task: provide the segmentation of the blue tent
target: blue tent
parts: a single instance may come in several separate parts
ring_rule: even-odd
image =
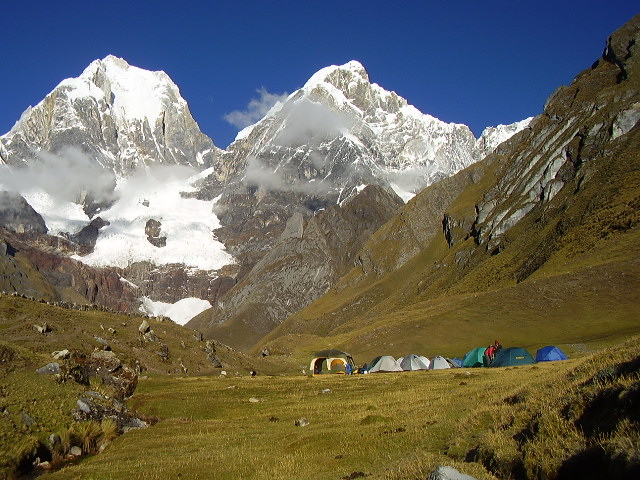
[[[488,366],[493,367],[502,367],[532,364],[536,362],[529,352],[522,348],[516,347],[502,348],[496,353],[493,362]]]
[[[546,346],[536,351],[536,362],[555,361],[568,359],[567,355],[559,348],[554,346]]]

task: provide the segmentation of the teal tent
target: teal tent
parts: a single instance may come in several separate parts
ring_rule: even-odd
[[[536,362],[555,361],[568,359],[567,355],[559,348],[554,346],[547,346],[540,349],[536,351]]]
[[[466,353],[462,360],[462,367],[466,368],[475,367],[483,367],[483,357],[486,347],[477,347]]]
[[[491,362],[490,367],[501,367],[522,365],[533,364],[535,361],[531,354],[522,348],[516,347],[511,347],[509,348],[503,348],[496,352],[493,362]]]

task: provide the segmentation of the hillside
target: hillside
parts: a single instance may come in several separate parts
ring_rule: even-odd
[[[134,393],[140,380],[152,376],[219,375],[224,368],[231,375],[247,375],[253,368],[265,373],[292,371],[282,361],[272,362],[268,359],[249,358],[217,342],[204,340],[201,334],[162,317],[154,318],[111,312],[102,307],[79,305],[64,302],[48,303],[20,296],[0,293],[0,478],[15,478],[16,472],[28,473],[36,459],[56,462],[62,460],[73,444],[82,447],[84,453],[96,452],[101,441],[104,445],[127,430],[149,426],[158,421],[152,416],[139,415],[125,406],[124,401]],[[83,440],[93,430],[96,440],[83,445]]]
[[[640,330],[639,278],[640,162],[640,79],[638,46],[640,15],[609,37],[603,57],[577,76],[570,86],[561,87],[549,98],[544,111],[527,128],[501,145],[493,155],[444,181],[427,188],[370,238],[358,255],[358,264],[324,296],[291,317],[253,348],[289,353],[293,350],[311,351],[329,346],[342,348],[354,354],[460,354],[475,346],[490,343],[496,337],[505,343],[531,347],[556,342],[578,351],[615,340]]]

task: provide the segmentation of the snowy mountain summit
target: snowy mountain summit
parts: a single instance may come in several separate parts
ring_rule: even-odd
[[[21,194],[44,220],[49,234],[60,235],[72,240],[82,236],[85,227],[99,225],[89,255],[83,247],[74,257],[89,266],[127,268],[143,262],[155,266],[180,265],[185,269],[213,271],[235,262],[213,234],[219,223],[212,211],[213,202],[187,197],[203,170],[213,164],[221,152],[200,130],[178,88],[166,73],[139,69],[114,55],[90,63],[79,77],[64,80],[39,104],[26,110],[10,132],[0,138],[0,191],[7,190]]]
[[[342,65],[323,68],[313,75],[303,87],[272,108],[262,120],[240,132],[225,154],[225,177],[217,180],[227,181],[230,173],[243,175],[243,183],[273,190],[293,190],[344,199],[361,185],[372,183],[390,186],[405,200],[435,181],[447,177],[480,159],[490,150],[485,139],[477,140],[467,126],[444,122],[421,112],[397,94],[371,82],[364,66],[355,60]],[[528,120],[508,129],[511,135],[528,124]],[[501,135],[502,141],[509,136]]]
[[[163,71],[152,72],[129,65],[125,60],[110,55],[103,59],[92,62],[79,77],[64,80],[39,104],[26,110],[10,132],[1,137],[0,158],[4,163],[16,165],[28,163],[36,157],[38,151],[58,154],[71,147],[79,149],[89,158],[119,177],[128,175],[140,166],[160,163],[189,165],[200,168],[210,166],[217,153],[212,141],[200,131],[176,85]]]

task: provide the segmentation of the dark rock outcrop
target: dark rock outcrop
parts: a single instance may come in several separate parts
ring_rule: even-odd
[[[94,217],[89,224],[84,227],[78,232],[74,234],[64,234],[63,236],[78,246],[77,251],[78,255],[84,255],[90,253],[94,248],[99,234],[99,230],[105,226],[109,225],[109,222],[99,217]]]
[[[0,263],[7,273],[0,280],[0,287],[5,291],[11,292],[16,291],[25,293],[36,298],[51,301],[68,301],[78,303],[96,304],[119,311],[130,312],[137,310],[139,303],[139,293],[133,285],[122,280],[122,271],[114,268],[92,268],[65,255],[74,251],[76,245],[61,237],[31,234],[19,234],[0,230],[0,239],[4,238],[3,243],[10,246],[12,255],[0,256]]]
[[[42,217],[35,211],[21,195],[14,193],[4,191],[0,191],[0,227],[19,233],[38,233],[43,234],[47,233],[47,227]]]
[[[145,229],[145,233],[147,236],[147,240],[153,245],[160,248],[166,246],[166,236],[161,236],[161,229],[162,225],[161,222],[155,219],[150,219],[146,222]]]

